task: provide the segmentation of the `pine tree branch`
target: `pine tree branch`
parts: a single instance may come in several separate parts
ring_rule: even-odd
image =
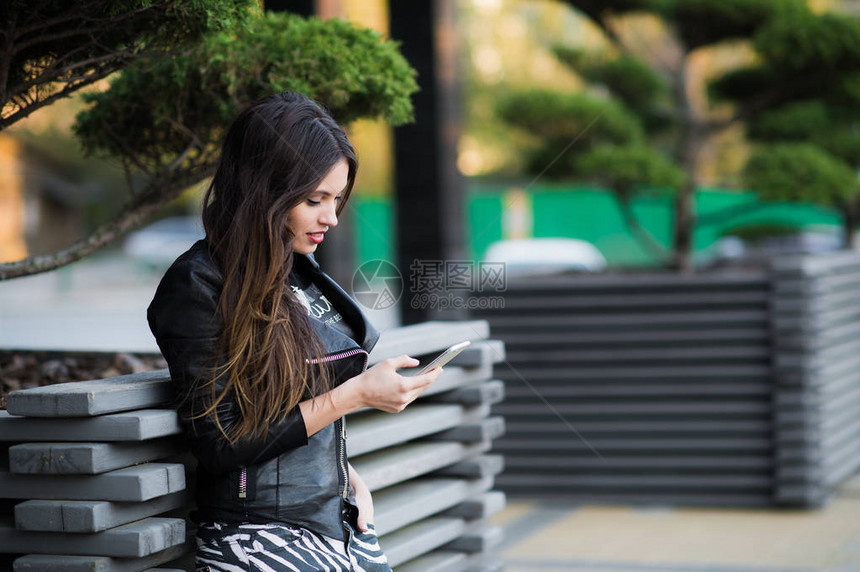
[[[85,86],[90,85],[104,78],[114,72],[113,68],[100,71],[89,76],[77,83],[65,87],[61,90],[28,105],[18,105],[18,110],[10,115],[4,117],[0,117],[0,131],[13,124],[25,118],[39,109],[69,95]]]
[[[115,60],[119,63],[124,64],[141,56],[130,51],[121,51],[94,57],[55,69],[46,68],[51,71],[46,71],[30,80],[23,82],[12,92],[10,97],[14,97],[19,94],[30,91],[32,88],[47,84],[56,81],[62,81],[62,75],[70,73],[78,69],[110,63]],[[115,71],[112,65],[108,73]]]
[[[14,38],[17,39],[24,35],[28,34],[37,30],[48,28],[56,25],[69,23],[81,17],[77,15],[68,13],[46,20],[36,20],[33,24],[20,28]],[[98,5],[100,2],[78,2],[76,5],[76,11],[80,13],[85,13],[89,5]]]
[[[661,245],[657,240],[646,228],[642,226],[632,209],[632,205],[626,193],[615,193],[625,225],[646,253],[650,255],[655,261],[664,266],[669,264],[671,252]]]
[[[107,20],[104,26],[90,28],[88,29],[76,29],[59,32],[49,35],[38,35],[29,40],[15,44],[14,54],[38,45],[77,37],[82,36],[88,36],[91,38],[97,33],[106,31],[104,27],[111,23]]]

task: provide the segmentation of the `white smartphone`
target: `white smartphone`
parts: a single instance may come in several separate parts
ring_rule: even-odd
[[[401,374],[406,376],[421,375],[437,367],[441,367],[450,362],[455,357],[471,344],[471,342],[467,340],[453,345],[445,350],[415,373],[411,372],[417,369],[417,367],[408,369]]]

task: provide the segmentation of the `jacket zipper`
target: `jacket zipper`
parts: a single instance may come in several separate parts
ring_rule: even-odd
[[[364,369],[366,369],[368,358],[368,354],[365,350],[358,348],[326,356],[321,359],[315,358],[310,358],[306,360],[308,363],[315,364],[334,361],[362,353],[365,355],[364,362]]]
[[[338,444],[336,452],[337,456],[336,460],[342,477],[343,485],[341,492],[342,499],[346,500],[348,496],[348,487],[349,485],[348,472],[345,449],[346,433],[344,418],[339,418],[336,422],[336,430],[339,434]],[[366,370],[369,357],[368,351],[358,348],[338,353],[318,359],[314,358],[307,361],[314,364],[328,362],[353,356],[360,353],[364,354],[362,371]]]
[[[346,499],[348,495],[348,471],[345,456],[345,425],[342,417],[336,421],[337,428],[340,434],[338,441],[337,452],[337,459],[338,465],[343,481],[343,488],[341,492],[341,498]]]
[[[238,497],[240,499],[247,499],[247,468],[242,465],[240,472],[239,478]]]

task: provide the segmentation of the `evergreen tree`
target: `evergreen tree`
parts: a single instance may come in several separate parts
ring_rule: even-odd
[[[854,247],[854,230],[857,224],[860,187],[857,174],[860,167],[860,19],[836,14],[815,15],[797,10],[784,13],[758,32],[753,40],[759,58],[757,64],[729,73],[713,86],[715,95],[735,102],[748,118],[748,136],[758,144],[744,171],[745,182],[767,200],[811,202],[838,209],[843,218],[844,245]]]
[[[609,47],[596,53],[556,47],[556,55],[590,84],[583,94],[518,93],[504,100],[499,108],[504,119],[541,137],[542,145],[531,161],[532,171],[556,176],[597,179],[616,192],[629,227],[655,257],[679,269],[691,269],[692,230],[695,224],[693,202],[703,146],[711,137],[736,124],[763,117],[808,89],[807,77],[791,77],[788,71],[810,70],[809,81],[814,81],[811,71],[826,75],[852,71],[853,51],[859,45],[849,18],[814,14],[802,0],[567,0],[604,33]],[[703,110],[697,106],[690,71],[694,55],[730,41],[747,41],[765,63],[724,75],[708,93],[710,104]],[[637,187],[664,187],[675,191],[673,252],[667,257],[636,221],[630,208],[630,195]],[[671,47],[652,60],[622,32],[626,22],[645,13],[657,19],[664,28]],[[548,134],[536,124],[536,117],[523,113],[531,100],[542,106],[538,120],[553,124]],[[729,116],[712,112],[715,103],[729,99],[737,104]],[[823,166],[823,162],[810,159],[812,165]],[[844,93],[852,82],[845,79]],[[772,188],[765,195],[776,196]],[[855,143],[843,142],[849,149]],[[625,123],[623,133],[618,124]]]
[[[117,159],[128,173],[130,200],[117,216],[96,229],[91,235],[61,251],[0,266],[0,279],[50,270],[79,259],[139,225],[165,203],[214,172],[221,135],[237,112],[263,96],[285,90],[301,92],[323,103],[341,124],[360,118],[384,118],[397,125],[411,120],[411,94],[417,90],[414,72],[393,42],[370,30],[356,28],[342,20],[307,19],[287,14],[263,13],[255,0],[131,0],[37,1],[38,17],[27,20],[29,2],[11,2],[1,14],[0,26],[7,47],[0,57],[0,83],[4,82],[2,126],[8,126],[34,110],[114,72],[107,91],[85,95],[90,107],[78,117],[74,129],[86,151]],[[96,29],[85,31],[90,22]]]

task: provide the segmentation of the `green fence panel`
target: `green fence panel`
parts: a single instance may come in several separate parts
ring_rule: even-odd
[[[581,239],[594,244],[612,265],[630,265],[653,264],[655,259],[633,238],[624,221],[620,207],[612,194],[598,189],[567,190],[539,189],[532,193],[535,237],[560,237]],[[632,210],[642,226],[665,248],[671,241],[671,199],[667,197],[641,198],[633,202]]]
[[[356,220],[355,228],[356,236],[356,260],[359,265],[370,260],[380,260],[394,261],[395,255],[393,225],[393,211],[390,199],[383,197],[356,197],[350,202],[355,206]]]
[[[631,233],[625,222],[617,201],[611,192],[595,188],[542,186],[526,190],[531,208],[532,224],[531,235],[535,237],[580,238],[593,244],[605,255],[610,267],[655,266],[656,260]],[[744,225],[765,224],[804,227],[812,225],[840,225],[840,217],[836,211],[808,204],[780,203],[765,203],[758,200],[755,193],[706,188],[697,192],[694,198],[694,208],[700,220],[693,232],[694,252],[701,254],[710,247],[729,229]],[[467,194],[465,210],[467,229],[466,253],[478,261],[492,242],[505,238],[505,196],[514,186],[472,184]],[[357,211],[357,259],[359,263],[375,259],[394,260],[393,210],[389,199],[355,197],[354,201]],[[668,252],[672,243],[674,197],[666,194],[642,194],[632,201],[632,209],[640,225]]]
[[[503,204],[504,200],[502,195],[497,193],[470,193],[467,199],[467,235],[469,243],[466,250],[473,259],[478,259],[486,250],[490,243],[499,240],[502,236],[504,209]]]
[[[772,203],[759,201],[754,192],[733,192],[717,189],[703,189],[696,193],[695,206],[700,218],[694,233],[694,245],[696,250],[704,249],[721,237],[725,231],[741,226],[766,223],[800,227],[815,225],[841,225],[840,216],[833,210],[810,204],[790,203]]]

